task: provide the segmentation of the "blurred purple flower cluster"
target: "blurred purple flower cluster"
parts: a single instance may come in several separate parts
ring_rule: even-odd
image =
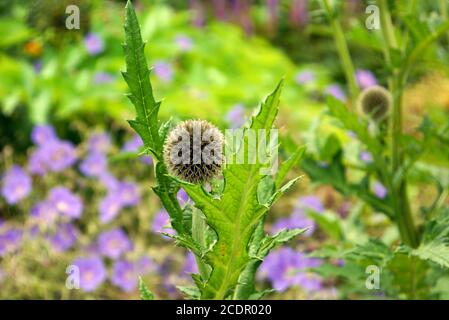
[[[236,104],[229,110],[225,117],[226,121],[230,124],[230,128],[235,129],[240,127],[244,125],[246,120],[245,117],[245,109],[243,105],[244,104]]]
[[[0,228],[0,257],[2,257],[6,255],[7,254],[15,252],[20,246],[23,234],[21,230],[3,225],[1,225]]]
[[[378,82],[376,78],[372,72],[368,70],[365,70],[361,69],[356,71],[356,79],[358,84],[361,89],[365,89],[378,84]]]
[[[12,205],[27,197],[31,191],[32,186],[31,179],[21,167],[15,165],[4,175],[3,180],[2,194],[8,204]]]
[[[193,46],[193,42],[191,38],[187,36],[182,34],[178,34],[175,38],[175,42],[181,51],[186,52],[190,51],[191,50]]]
[[[156,266],[152,259],[145,254],[136,260],[127,259],[125,255],[133,250],[134,245],[125,232],[121,228],[116,228],[108,231],[104,231],[98,236],[96,244],[96,250],[92,251],[90,256],[77,258],[72,264],[79,268],[80,284],[80,288],[87,293],[95,290],[109,278],[112,284],[119,288],[124,292],[128,292],[135,291],[137,287],[137,278],[155,271]],[[103,259],[109,259],[113,264],[109,273],[107,270],[106,264]]]
[[[161,60],[157,60],[153,65],[153,70],[157,78],[163,82],[171,82],[174,76],[174,71],[172,66],[169,62]]]
[[[93,32],[89,33],[85,36],[84,41],[85,47],[88,53],[93,56],[97,55],[104,51],[104,43],[103,39],[97,34]]]
[[[324,213],[324,208],[321,202],[317,197],[311,196],[306,196],[298,199],[298,200],[291,215],[288,217],[279,219],[272,225],[271,230],[273,234],[277,233],[282,230],[286,229],[303,228],[309,228],[304,235],[312,235],[315,229],[315,224],[314,220],[308,217],[307,214],[308,211],[312,211],[316,213]]]
[[[32,129],[31,138],[34,145],[26,166],[12,165],[1,176],[1,195],[9,206],[17,206],[19,210],[25,214],[22,221],[11,218],[6,221],[0,220],[0,258],[10,255],[21,255],[25,244],[32,242],[48,245],[52,255],[65,254],[70,255],[83,253],[72,262],[80,270],[80,288],[86,292],[95,291],[108,277],[111,283],[126,293],[136,290],[138,275],[145,275],[155,270],[155,264],[149,256],[136,250],[133,242],[125,231],[118,227],[110,227],[106,230],[101,229],[103,224],[112,223],[122,209],[136,206],[140,203],[141,195],[138,186],[135,182],[118,179],[111,171],[108,164],[108,155],[114,147],[109,135],[103,132],[93,132],[86,142],[76,146],[68,141],[59,139],[55,130],[51,125],[37,125]],[[138,136],[134,136],[121,147],[122,152],[138,152],[143,144]],[[93,199],[91,187],[106,195],[98,202]],[[185,205],[189,200],[185,192],[179,192],[180,205]],[[142,163],[151,164],[153,159],[141,156]],[[99,219],[92,221],[92,214],[99,211]],[[34,189],[32,176],[40,176],[34,182]],[[70,182],[66,184],[66,177]],[[146,165],[141,165],[144,170]],[[89,231],[92,226],[94,231]]]
[[[141,148],[143,148],[144,145],[142,140],[139,135],[135,135],[130,139],[126,142],[125,143],[122,148],[122,152],[140,152]],[[152,158],[144,155],[140,157],[141,161],[149,165],[153,164],[152,163]]]
[[[75,146],[71,142],[59,139],[57,136],[53,127],[45,125],[38,125],[33,129],[31,138],[37,148],[32,153],[29,159],[28,166],[29,171],[33,174],[39,175],[43,175],[49,172],[61,172],[70,167],[77,161],[77,154]]]
[[[258,279],[266,279],[270,281],[274,289],[281,292],[286,291],[289,287],[298,286],[309,293],[322,289],[322,282],[319,277],[307,271],[307,268],[311,268],[318,267],[321,263],[320,259],[309,258],[303,253],[292,249],[288,247],[283,247],[270,253],[263,262],[258,272]]]

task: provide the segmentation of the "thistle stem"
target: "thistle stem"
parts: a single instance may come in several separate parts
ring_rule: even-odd
[[[205,235],[206,229],[206,225],[205,220],[203,214],[200,210],[193,206],[192,211],[192,237],[203,249],[206,245]],[[208,280],[210,273],[210,267],[202,261],[201,257],[195,256],[195,260],[198,267],[199,272],[203,280]]]
[[[382,32],[387,43],[390,49],[391,48],[396,49],[397,47],[397,43],[396,38],[394,33],[394,29],[390,14],[386,0],[379,0],[378,2],[381,14],[380,15],[381,24],[382,28]]]
[[[323,7],[331,23],[333,30],[335,45],[341,61],[349,87],[351,98],[353,102],[356,100],[359,92],[359,88],[357,84],[355,75],[355,71],[347,44],[342,27],[337,18],[336,13],[331,7],[328,0],[323,0]]]
[[[390,119],[391,151],[391,167],[392,177],[396,177],[397,173],[401,170],[404,162],[404,156],[401,144],[402,130],[402,92],[405,84],[403,78],[398,70],[394,70],[389,80],[390,91],[393,96],[393,108]],[[391,184],[391,189],[393,200],[393,207],[402,242],[414,248],[419,245],[419,236],[414,223],[407,192],[407,184],[406,177],[399,177],[400,181],[393,181]],[[386,60],[390,63],[391,56],[390,51],[397,48],[397,43],[392,22],[391,17],[386,0],[378,1],[381,12],[381,23],[383,36],[387,44],[386,55]]]

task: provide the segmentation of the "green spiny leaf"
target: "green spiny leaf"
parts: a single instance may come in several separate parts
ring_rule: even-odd
[[[266,296],[270,294],[275,292],[275,290],[271,289],[267,289],[269,290],[264,290],[259,292],[255,292],[249,296],[248,300],[260,300],[264,298]]]
[[[288,173],[291,169],[299,164],[301,160],[304,155],[306,148],[303,146],[297,149],[292,156],[281,165],[278,172],[275,182],[276,188],[280,188]]]
[[[191,286],[176,286],[176,288],[184,294],[187,298],[191,299],[196,300],[200,299],[200,292],[198,289],[198,288]]]
[[[158,121],[157,119],[160,102],[156,102],[154,98],[150,81],[150,74],[144,53],[144,44],[141,37],[139,24],[133,6],[129,0],[126,6],[126,15],[124,27],[125,31],[125,42],[123,46],[125,54],[126,64],[126,72],[122,73],[125,80],[130,90],[128,97],[136,109],[136,119],[129,121],[131,126],[141,137],[146,147],[153,151],[156,157],[160,159],[162,146],[159,138],[158,129]]]
[[[130,1],[126,4],[125,33],[125,42],[124,47],[127,72],[123,72],[123,76],[128,85],[130,92],[128,95],[136,110],[136,119],[129,121],[130,125],[141,137],[144,143],[146,149],[151,151],[156,157],[156,177],[158,184],[153,189],[160,199],[170,216],[172,226],[180,235],[184,233],[183,214],[176,197],[179,186],[174,184],[172,180],[166,177],[167,170],[162,160],[163,141],[170,127],[170,122],[163,124],[159,131],[158,124],[158,114],[160,103],[155,101],[149,76],[150,74],[144,53],[144,44],[141,37],[140,29],[136,14]]]
[[[255,278],[257,270],[263,260],[275,246],[276,246],[289,241],[295,237],[305,232],[308,229],[301,229],[283,230],[273,236],[264,235],[263,227],[263,223],[260,223],[251,242],[249,253],[251,259],[244,270],[239,277],[238,284],[235,291],[234,298],[241,300],[244,299],[259,299],[263,297],[263,292],[260,296],[255,293]],[[265,292],[267,295],[269,292]]]
[[[154,296],[153,294],[148,288],[141,277],[139,275],[139,282],[138,287],[140,294],[140,296],[142,300],[154,300]]]
[[[275,246],[289,241],[295,237],[306,232],[309,228],[304,228],[300,229],[298,228],[296,229],[282,230],[273,236],[266,236],[262,241],[259,249],[255,258],[262,260],[267,256],[271,249],[273,249]]]
[[[442,242],[429,242],[431,243],[423,244],[418,248],[411,251],[411,255],[415,256],[421,259],[426,261],[430,261],[439,265],[444,268],[449,269],[449,247],[446,243]]]

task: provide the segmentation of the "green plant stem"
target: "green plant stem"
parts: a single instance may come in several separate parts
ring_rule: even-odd
[[[400,234],[402,242],[407,245],[416,248],[419,244],[419,235],[414,223],[407,192],[407,182],[405,177],[399,177],[400,181],[395,181],[395,177],[402,167],[404,162],[404,155],[401,144],[402,134],[402,93],[405,83],[405,78],[402,77],[402,73],[398,70],[393,70],[393,73],[389,80],[389,85],[390,91],[393,96],[393,105],[390,120],[391,152],[391,169],[393,182],[390,185],[393,200],[392,202],[396,220]],[[387,62],[391,65],[391,50],[397,49],[397,42],[391,17],[386,0],[381,0],[378,2],[381,12],[381,22],[382,32],[384,39],[387,44],[385,55]]]
[[[206,223],[202,211],[193,206],[192,211],[192,237],[203,249],[206,245],[205,235],[206,231]],[[195,255],[195,259],[197,264],[200,275],[203,280],[208,280],[210,273],[210,267],[203,262],[201,258]]]
[[[344,70],[346,79],[348,83],[351,97],[352,101],[355,102],[359,93],[359,88],[357,84],[355,75],[355,71],[347,44],[342,27],[337,18],[335,11],[331,7],[328,0],[323,0],[323,7],[331,23],[333,31],[335,44]]]
[[[386,0],[380,0],[378,1],[380,12],[380,16],[382,32],[385,39],[390,49],[391,48],[396,49],[397,47],[397,43],[396,38],[394,33],[394,29],[390,14]]]
[[[448,21],[449,19],[448,5],[448,1],[446,0],[439,0],[439,4],[441,13],[441,17],[442,17],[444,21]],[[448,43],[449,43],[449,33],[446,38]]]
[[[442,18],[445,20],[448,20],[449,17],[448,8],[447,0],[439,0],[439,4]]]

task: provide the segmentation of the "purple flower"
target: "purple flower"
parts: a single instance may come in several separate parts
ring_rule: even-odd
[[[185,261],[182,268],[183,273],[186,274],[198,273],[198,270],[194,254],[193,253],[189,251],[186,256],[185,259]]]
[[[308,12],[308,4],[307,0],[293,0],[291,5],[290,16],[290,20],[294,26],[302,26],[306,25],[309,19]]]
[[[143,275],[147,274],[156,270],[156,266],[153,261],[149,256],[144,255],[136,261],[135,266],[136,271],[139,275]]]
[[[153,220],[152,227],[152,231],[159,234],[163,232],[173,236],[176,232],[171,228],[170,219],[170,218],[167,212],[163,209],[159,211],[158,211],[155,216]],[[170,238],[164,235],[163,236],[164,238],[169,239],[171,239]]]
[[[55,222],[59,215],[58,211],[52,202],[51,202],[47,200],[37,203],[31,210],[31,218],[39,224],[46,225],[50,225],[54,222]]]
[[[278,219],[273,225],[271,229],[272,233],[275,234],[279,232],[284,229],[306,228],[310,228],[306,231],[305,235],[310,236],[314,232],[315,226],[315,221],[307,217],[303,210],[295,209],[295,210],[290,217]]]
[[[51,125],[35,125],[33,129],[31,134],[31,138],[34,144],[38,145],[42,145],[49,142],[49,141],[53,141],[58,140],[58,138],[54,129]]]
[[[0,257],[4,257],[5,255],[13,252],[17,250],[20,246],[23,234],[21,230],[14,228],[3,228],[1,229],[0,230]]]
[[[241,104],[236,104],[235,106],[230,109],[226,115],[226,119],[229,124],[231,125],[231,128],[238,128],[245,124],[245,110],[243,105]]]
[[[97,287],[103,283],[107,275],[106,270],[102,261],[99,257],[91,257],[87,258],[78,258],[72,263],[79,268],[80,282],[80,287],[83,291],[88,292],[94,291]]]
[[[274,289],[278,291],[282,292],[293,286],[299,286],[306,291],[310,292],[318,290],[322,287],[321,281],[318,277],[303,271],[306,268],[318,267],[322,262],[318,259],[308,258],[307,256],[288,247],[284,247],[270,253],[263,262],[259,270],[258,277],[263,279],[267,279],[271,282]]]
[[[87,51],[90,55],[96,55],[100,53],[104,50],[104,44],[103,40],[100,36],[95,33],[90,33],[85,36],[84,41],[85,47]]]
[[[227,0],[213,0],[214,12],[215,17],[219,20],[225,20],[227,15],[227,3],[226,5]]]
[[[128,251],[132,249],[132,244],[130,240],[122,229],[117,228],[109,231],[106,231],[100,234],[98,238],[98,244],[99,252],[103,255],[110,258],[115,260],[119,258],[123,254]]]
[[[139,135],[135,135],[123,145],[122,150],[124,152],[139,152],[139,151],[144,145],[142,140]],[[152,163],[152,158],[148,156],[143,155],[142,157],[141,155],[141,161],[147,164],[151,165]]]
[[[284,229],[309,228],[304,235],[310,236],[314,232],[315,228],[315,224],[314,220],[308,217],[306,213],[307,210],[311,210],[317,213],[322,213],[324,209],[320,200],[313,196],[306,196],[299,199],[297,204],[291,216],[286,218],[281,218],[272,226],[271,230],[273,234],[277,233]]]
[[[55,140],[50,140],[38,147],[31,155],[28,166],[32,173],[42,175],[49,171],[60,172],[73,165],[76,161],[76,151],[74,146],[69,141]]]
[[[140,196],[137,185],[133,183],[129,182],[119,182],[117,186],[115,191],[112,192],[117,196],[117,197],[121,199],[121,204],[122,202],[123,206],[129,207],[130,206],[134,206],[138,204],[140,200]]]
[[[70,142],[66,141],[58,141],[50,145],[50,148],[48,149],[49,155],[47,163],[50,170],[56,172],[60,172],[74,164],[76,160],[76,152],[74,146]]]
[[[111,146],[111,141],[110,136],[106,133],[102,132],[98,132],[91,135],[88,141],[88,148],[91,153],[107,153],[109,150]]]
[[[376,78],[372,72],[368,70],[357,70],[356,73],[356,79],[359,86],[363,89],[365,89],[378,84],[378,82]]]
[[[31,179],[26,173],[20,166],[14,165],[9,170],[4,176],[3,179],[2,194],[8,204],[12,205],[17,203],[21,200],[27,197],[31,191],[32,185]]]
[[[113,267],[111,278],[111,282],[125,292],[130,292],[136,289],[137,285],[137,275],[136,270],[134,264],[130,262],[125,260],[121,260],[116,262]]]
[[[175,39],[175,42],[180,49],[185,52],[190,51],[193,45],[192,40],[190,37],[183,35],[177,35]]]
[[[305,70],[303,71],[298,73],[295,78],[296,82],[301,85],[313,82],[313,80],[314,82],[316,77],[314,72],[310,70]]]
[[[314,196],[306,196],[299,198],[297,203],[297,207],[301,209],[308,209],[316,212],[317,213],[322,213],[324,212],[324,208],[322,203],[320,199]]]
[[[205,19],[204,15],[205,15],[203,6],[202,5],[198,0],[191,0],[189,1],[190,5],[190,9],[192,10],[193,22],[192,20],[193,25],[197,27],[201,27],[204,25]]]
[[[360,160],[365,163],[368,164],[373,162],[373,157],[371,153],[367,151],[362,151],[360,154]]]
[[[81,163],[79,169],[80,167],[80,171],[86,176],[89,177],[99,177],[99,176],[107,171],[107,159],[105,155],[101,153],[97,152],[92,152],[88,154],[88,155]]]
[[[71,223],[66,223],[58,226],[55,233],[50,235],[47,237],[53,249],[59,252],[63,252],[73,247],[76,242],[78,236],[78,232],[76,228]]]
[[[106,72],[98,72],[94,74],[93,82],[98,85],[112,82],[114,80],[114,76]]]
[[[99,206],[100,216],[100,222],[103,224],[107,223],[113,220],[119,213],[123,208],[124,206],[121,199],[117,197],[117,195],[113,193],[115,192],[111,192],[102,199]]]
[[[144,145],[142,140],[139,135],[136,134],[123,145],[122,150],[124,152],[136,152],[140,150]]]
[[[353,131],[348,130],[347,133],[349,137],[355,139],[357,138],[357,134]]]
[[[377,181],[376,181],[373,186],[373,191],[377,198],[378,197],[380,199],[385,199],[388,193],[388,191],[386,187],[381,183]]]
[[[43,65],[43,64],[42,60],[38,60],[33,63],[33,67],[34,71],[38,74],[42,71]]]
[[[119,184],[120,183],[118,179],[108,172],[103,172],[99,177],[101,184],[105,187],[110,191],[116,190],[118,188]]]
[[[71,192],[71,191],[64,187],[54,187],[50,192],[49,200],[61,215],[66,217],[75,219],[80,218],[83,210],[83,205],[81,199],[76,195]]]
[[[172,65],[167,62],[160,60],[156,62],[155,61],[153,68],[155,74],[160,80],[164,82],[168,82],[172,80],[173,76],[173,70]]]
[[[43,175],[48,171],[45,161],[46,156],[45,152],[44,147],[39,147],[41,148],[38,148],[32,152],[28,161],[28,168],[29,170],[32,174]]]
[[[343,102],[346,102],[347,98],[346,95],[342,89],[338,84],[332,84],[325,88],[325,93],[334,97],[339,100]]]
[[[278,23],[279,0],[267,0],[267,4],[269,19],[269,23],[270,31],[272,32],[276,31]]]

